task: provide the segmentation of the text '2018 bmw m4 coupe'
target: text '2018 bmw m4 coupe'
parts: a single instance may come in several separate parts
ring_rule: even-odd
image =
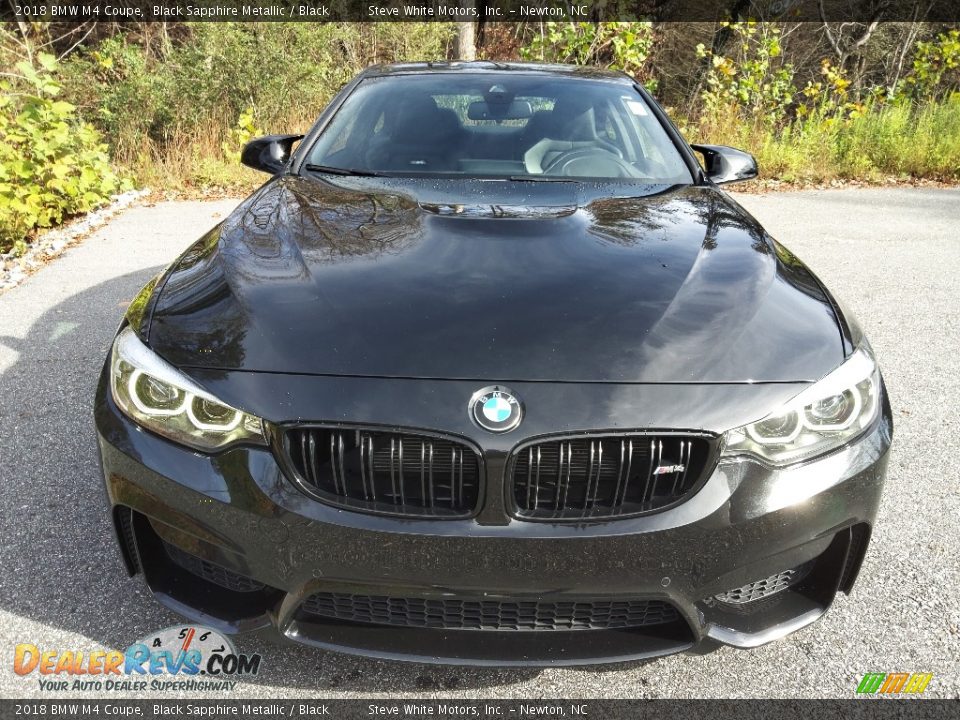
[[[264,631],[318,647],[387,658],[463,664],[590,664],[731,646],[752,648],[813,623],[856,579],[876,515],[893,428],[887,395],[869,342],[820,281],[717,185],[756,176],[753,157],[727,147],[687,145],[649,94],[624,74],[561,66],[434,62],[372,68],[344,87],[307,135],[262,137],[245,147],[243,162],[273,177],[145,287],[129,308],[103,369],[94,409],[104,473],[117,536],[127,566],[169,608],[226,632]]]

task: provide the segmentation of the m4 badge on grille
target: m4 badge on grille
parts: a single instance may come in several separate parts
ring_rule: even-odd
[[[502,386],[490,386],[475,392],[470,401],[469,410],[471,418],[482,428],[490,432],[503,433],[511,431],[520,424],[523,414],[523,406],[518,397],[508,389]]]
[[[653,470],[653,475],[659,475],[683,472],[686,466],[683,464],[676,464],[672,465],[661,465]]]

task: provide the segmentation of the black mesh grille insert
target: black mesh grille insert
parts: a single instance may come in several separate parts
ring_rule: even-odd
[[[515,454],[512,465],[512,487],[516,512],[521,518],[567,521],[610,518],[659,510],[676,503],[693,490],[704,476],[711,453],[709,439],[698,436],[635,436],[602,436],[546,441],[522,448]]]
[[[608,629],[628,628],[672,623],[680,618],[674,606],[663,601],[635,600],[488,600],[448,598],[432,599],[326,593],[317,593],[308,598],[301,608],[308,614],[345,621],[410,627],[464,630],[530,631]]]
[[[455,441],[425,435],[346,429],[300,428],[285,432],[285,449],[301,481],[323,499],[333,503],[367,511],[439,517],[462,517],[470,515],[478,504],[480,485],[480,461],[473,448]]]
[[[168,556],[176,565],[201,578],[226,589],[238,592],[253,592],[264,589],[264,584],[191,554],[178,547],[164,541],[163,545]]]
[[[808,575],[813,565],[813,560],[802,565],[750,583],[740,587],[731,589],[715,596],[718,601],[729,604],[740,605],[754,602],[774,595],[798,583]]]

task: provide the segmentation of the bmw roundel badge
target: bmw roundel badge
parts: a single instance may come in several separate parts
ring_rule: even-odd
[[[499,433],[509,432],[519,425],[523,416],[523,406],[518,397],[507,388],[500,386],[490,386],[477,391],[472,397],[470,403],[470,414],[473,420],[482,428],[490,432]]]

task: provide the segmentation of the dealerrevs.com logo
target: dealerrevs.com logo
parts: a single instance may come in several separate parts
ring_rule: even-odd
[[[20,643],[15,648],[13,670],[18,676],[37,676],[41,691],[59,692],[79,690],[86,691],[233,691],[240,677],[259,674],[262,659],[260,654],[237,654],[230,640],[215,630],[201,626],[174,626],[145,636],[124,650],[98,650],[90,651],[42,649],[31,643]]]

